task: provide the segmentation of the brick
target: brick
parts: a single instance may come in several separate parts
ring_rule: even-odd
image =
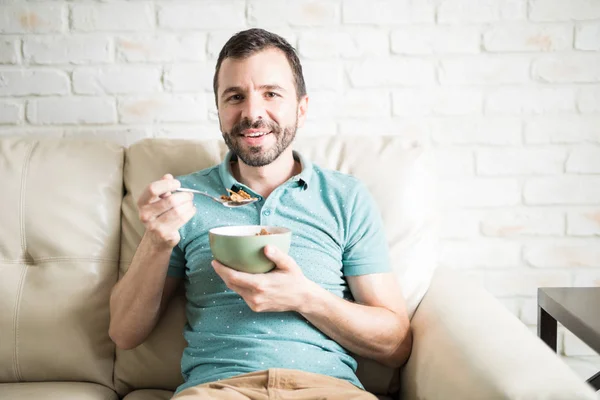
[[[567,215],[567,234],[573,236],[594,236],[592,235],[600,236],[600,208],[585,208],[587,209],[569,211]],[[599,275],[598,279],[600,279],[600,271]]]
[[[564,334],[564,354],[567,356],[597,356],[598,353],[591,348],[587,345],[580,339],[572,333],[565,329]]]
[[[492,176],[509,175],[553,174],[559,174],[563,172],[566,155],[565,149],[509,148],[504,149],[478,149],[476,152],[476,171],[478,175],[488,175]]]
[[[458,179],[446,179],[439,183],[439,194],[442,204],[448,204],[449,206],[470,207],[488,207],[511,206],[519,204],[521,200],[521,193],[519,183],[517,179],[488,179],[466,178],[460,178]]]
[[[0,64],[16,64],[20,63],[20,40],[16,39],[6,38],[0,38]]]
[[[561,83],[575,83],[600,82],[600,55],[594,54],[569,54],[567,55],[557,55],[541,57],[533,61],[532,66],[532,74],[533,78],[540,82]]]
[[[314,30],[301,34],[298,40],[298,51],[301,57],[312,59],[343,58],[353,58],[385,56],[389,54],[389,43],[387,31],[379,30],[365,30],[349,32],[333,31],[321,31]]]
[[[190,33],[183,35],[166,34],[154,35],[148,35],[124,36],[116,39],[116,50],[118,60],[129,62],[165,62],[188,61],[201,61],[205,60],[206,34],[202,33]]]
[[[16,4],[0,6],[0,33],[14,33],[18,34],[35,33],[47,33],[62,32],[66,30],[68,10],[65,4],[42,4],[41,2],[36,4],[18,5]]]
[[[441,26],[412,26],[392,31],[391,38],[391,49],[394,54],[420,55],[429,54],[441,54],[448,53],[452,54],[467,53],[479,53],[480,49],[480,30],[476,27],[448,26]]]
[[[479,236],[479,226],[480,212],[472,210],[450,210],[443,213],[440,221],[439,232],[440,239],[464,239]]]
[[[354,119],[344,118],[339,123],[339,133],[343,135],[363,135],[367,133],[374,135],[393,135],[405,138],[410,141],[415,140],[422,141],[426,141],[430,130],[428,122],[423,119],[410,120],[405,118],[399,119],[369,118]]]
[[[65,129],[63,136],[67,138],[76,138],[88,140],[109,141],[125,146],[129,146],[140,140],[153,137],[151,128],[138,128],[120,127],[104,127],[84,128],[78,127],[74,129]]]
[[[201,139],[213,139],[222,140],[222,136],[218,124],[215,120],[214,122],[208,122],[171,126],[162,124],[153,126],[153,137],[157,138],[186,139],[200,140]]]
[[[116,122],[116,113],[114,99],[102,97],[50,97],[46,98],[30,100],[27,107],[27,118],[30,123],[38,125],[51,124],[104,124]]]
[[[472,117],[464,118],[437,118],[432,121],[432,140],[438,144],[475,144],[498,145],[517,145],[521,143],[522,128],[520,119],[516,118],[480,117]]]
[[[442,0],[438,8],[437,15],[437,23],[453,23],[457,24],[470,23],[480,23],[501,21],[524,20],[526,16],[527,3],[526,0],[480,0],[476,1],[468,0]]]
[[[486,271],[484,278],[484,285],[486,289],[496,296],[523,296],[536,297],[538,287],[560,287],[571,286],[571,275],[565,271],[533,271],[522,269],[507,271]]]
[[[600,3],[596,1],[584,0],[556,1],[557,0],[530,0],[529,17],[532,21],[559,21],[582,20],[588,20],[600,18]]]
[[[573,38],[573,29],[571,25],[510,25],[508,26],[494,26],[485,31],[483,37],[483,45],[486,50],[492,52],[531,52],[546,51],[544,52],[566,50],[572,48]]]
[[[172,92],[213,92],[213,78],[215,71],[215,66],[213,62],[203,62],[205,63],[185,64],[176,64],[165,68],[164,79],[164,86],[167,91]]]
[[[414,59],[398,59],[392,58],[384,60],[368,60],[350,65],[348,72],[351,85],[358,88],[371,87],[388,87],[392,85],[407,85],[412,86],[432,84],[435,82],[435,70],[433,61]]]
[[[72,75],[74,92],[78,94],[120,94],[156,92],[161,90],[161,77],[162,73],[161,68],[157,67],[135,66],[110,66],[112,67],[90,68],[79,68],[74,70]]]
[[[565,241],[545,244],[534,244],[525,246],[524,251],[524,259],[530,265],[537,268],[564,268],[587,267],[600,267],[600,239],[578,242]]]
[[[316,0],[299,0],[292,2],[282,2],[278,0],[250,0],[248,4],[248,21],[251,26],[279,25],[304,26],[329,26],[337,24],[340,18],[339,2],[330,0],[314,1]]]
[[[121,123],[143,123],[166,122],[190,122],[205,121],[207,118],[207,107],[206,98],[202,96],[168,95],[160,96],[134,97],[120,99],[118,105],[119,119]]]
[[[0,101],[0,125],[13,125],[18,124],[22,122],[23,108],[22,104],[16,102],[10,101]]]
[[[485,114],[538,114],[575,113],[576,109],[576,91],[572,88],[563,88],[519,87],[517,88],[501,88],[495,89],[489,92],[485,102]]]
[[[586,176],[557,176],[559,177],[532,178],[525,181],[523,193],[526,204],[535,205],[577,205],[596,204],[600,202],[600,177]]]
[[[595,22],[593,23],[582,23],[576,27],[575,36],[575,49],[581,50],[598,51],[600,50],[600,23]]]
[[[366,2],[362,0],[344,0],[342,6],[342,22],[345,24],[362,24],[391,25],[428,22],[434,22],[435,18],[435,2],[431,0],[375,0]]]
[[[580,88],[577,98],[577,107],[580,113],[600,113],[600,86],[588,86]]]
[[[106,36],[84,35],[74,35],[72,36],[55,36],[29,37],[24,39],[23,48],[24,57],[27,62],[34,64],[68,64],[107,63],[112,61],[112,43],[111,38]]]
[[[576,272],[575,275],[574,286],[577,287],[585,286],[587,287],[591,286],[600,287],[600,270],[596,269],[592,271],[586,271]]]
[[[384,117],[390,115],[390,105],[389,94],[376,91],[349,91],[344,93],[324,92],[315,92],[311,94],[309,107],[311,108],[310,114],[315,118],[346,117],[351,117],[355,118],[362,117]]]
[[[320,120],[316,121],[309,118],[306,121],[304,127],[299,128],[298,134],[304,136],[316,136],[320,137],[325,136],[332,136],[337,134],[337,127],[335,121],[329,120]]]
[[[219,1],[221,0],[204,0],[201,2],[188,2],[182,3],[178,2],[162,3],[158,9],[158,23],[161,28],[170,28],[178,30],[189,29],[229,29],[231,28],[240,30],[246,27],[245,8],[246,10],[245,1],[241,0]]]
[[[560,236],[564,234],[565,226],[565,220],[563,212],[551,210],[545,210],[525,208],[526,209],[516,209],[491,211],[483,216],[481,222],[481,229],[483,234],[487,236],[500,237],[528,236],[555,235]]]
[[[525,324],[530,325],[537,325],[538,315],[538,307],[537,298],[528,298],[523,300],[520,308],[520,312],[519,316],[521,321]],[[537,332],[535,332],[535,333],[537,337]]]
[[[520,244],[516,243],[489,241],[477,239],[473,239],[458,242],[444,241],[441,245],[439,260],[440,267],[444,267],[456,269],[463,268],[514,268],[520,265]]]
[[[458,176],[465,176],[474,175],[474,158],[473,151],[469,149],[451,148],[436,147],[435,150],[435,156],[437,167],[438,165],[437,175],[441,177]]]
[[[302,64],[303,73],[308,94],[310,95],[313,91],[324,91],[328,90],[341,91],[344,86],[344,69],[341,63],[329,61],[303,61]]]
[[[529,81],[529,75],[530,63],[528,58],[511,56],[489,55],[482,55],[478,56],[458,57],[450,59],[443,59],[440,61],[439,74],[439,79],[442,84],[459,85],[467,85],[471,84],[478,85],[494,84],[525,83]]]
[[[566,171],[573,173],[584,173],[600,174],[600,146],[581,146],[570,150],[566,165]]]
[[[525,138],[527,143],[536,144],[543,144],[547,143],[558,144],[575,144],[585,142],[600,143],[600,117],[592,116],[571,116],[567,117],[548,117],[531,119],[525,123]]]
[[[30,68],[26,70],[0,70],[0,96],[15,96],[38,95],[57,95],[69,93],[70,87],[70,82],[66,72],[56,70],[42,70]]]
[[[154,9],[151,3],[132,3],[118,2],[120,3],[102,4],[76,4],[71,7],[71,26],[73,30],[80,31],[110,31],[114,30],[125,31],[136,31],[154,29]]]
[[[413,89],[409,88],[402,90],[395,91],[393,94],[393,114],[399,116],[421,116],[438,115],[447,116],[458,115],[481,114],[483,101],[483,95],[481,90],[477,89],[431,88],[426,88]]]
[[[221,30],[208,33],[208,59],[217,59],[220,52],[226,43],[238,30],[229,29],[225,30]],[[267,29],[271,32],[283,37],[291,46],[296,47],[297,37],[298,36],[296,32],[288,27],[277,26]]]

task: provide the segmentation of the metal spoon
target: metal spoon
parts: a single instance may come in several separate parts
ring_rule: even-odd
[[[179,188],[174,191],[177,192],[188,192],[202,195],[208,197],[213,200],[223,205],[223,206],[232,208],[239,207],[251,204],[259,200],[255,198],[240,201],[229,201],[214,197],[204,192],[192,189],[186,188]]]

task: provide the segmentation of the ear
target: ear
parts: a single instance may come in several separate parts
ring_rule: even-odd
[[[308,105],[308,99],[309,101],[308,95],[304,95],[299,101],[298,103],[297,116],[298,123],[298,127],[303,127],[305,122]]]

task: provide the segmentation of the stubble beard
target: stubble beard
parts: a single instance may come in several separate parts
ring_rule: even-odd
[[[249,119],[244,119],[232,128],[231,132],[223,134],[224,141],[232,153],[236,155],[239,159],[247,165],[253,167],[263,167],[275,161],[289,146],[294,140],[296,134],[298,122],[297,118],[293,124],[282,129],[280,125],[272,121],[265,121],[260,119],[252,123]],[[240,133],[246,129],[264,129],[267,128],[276,140],[275,144],[270,147],[265,149],[263,145],[246,147],[243,143],[243,138]]]

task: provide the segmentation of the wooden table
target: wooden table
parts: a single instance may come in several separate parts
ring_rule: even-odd
[[[538,288],[538,335],[553,351],[557,351],[557,321],[580,339],[596,352],[600,354],[600,287],[587,287],[583,288]],[[596,390],[600,390],[600,371],[587,380]]]

